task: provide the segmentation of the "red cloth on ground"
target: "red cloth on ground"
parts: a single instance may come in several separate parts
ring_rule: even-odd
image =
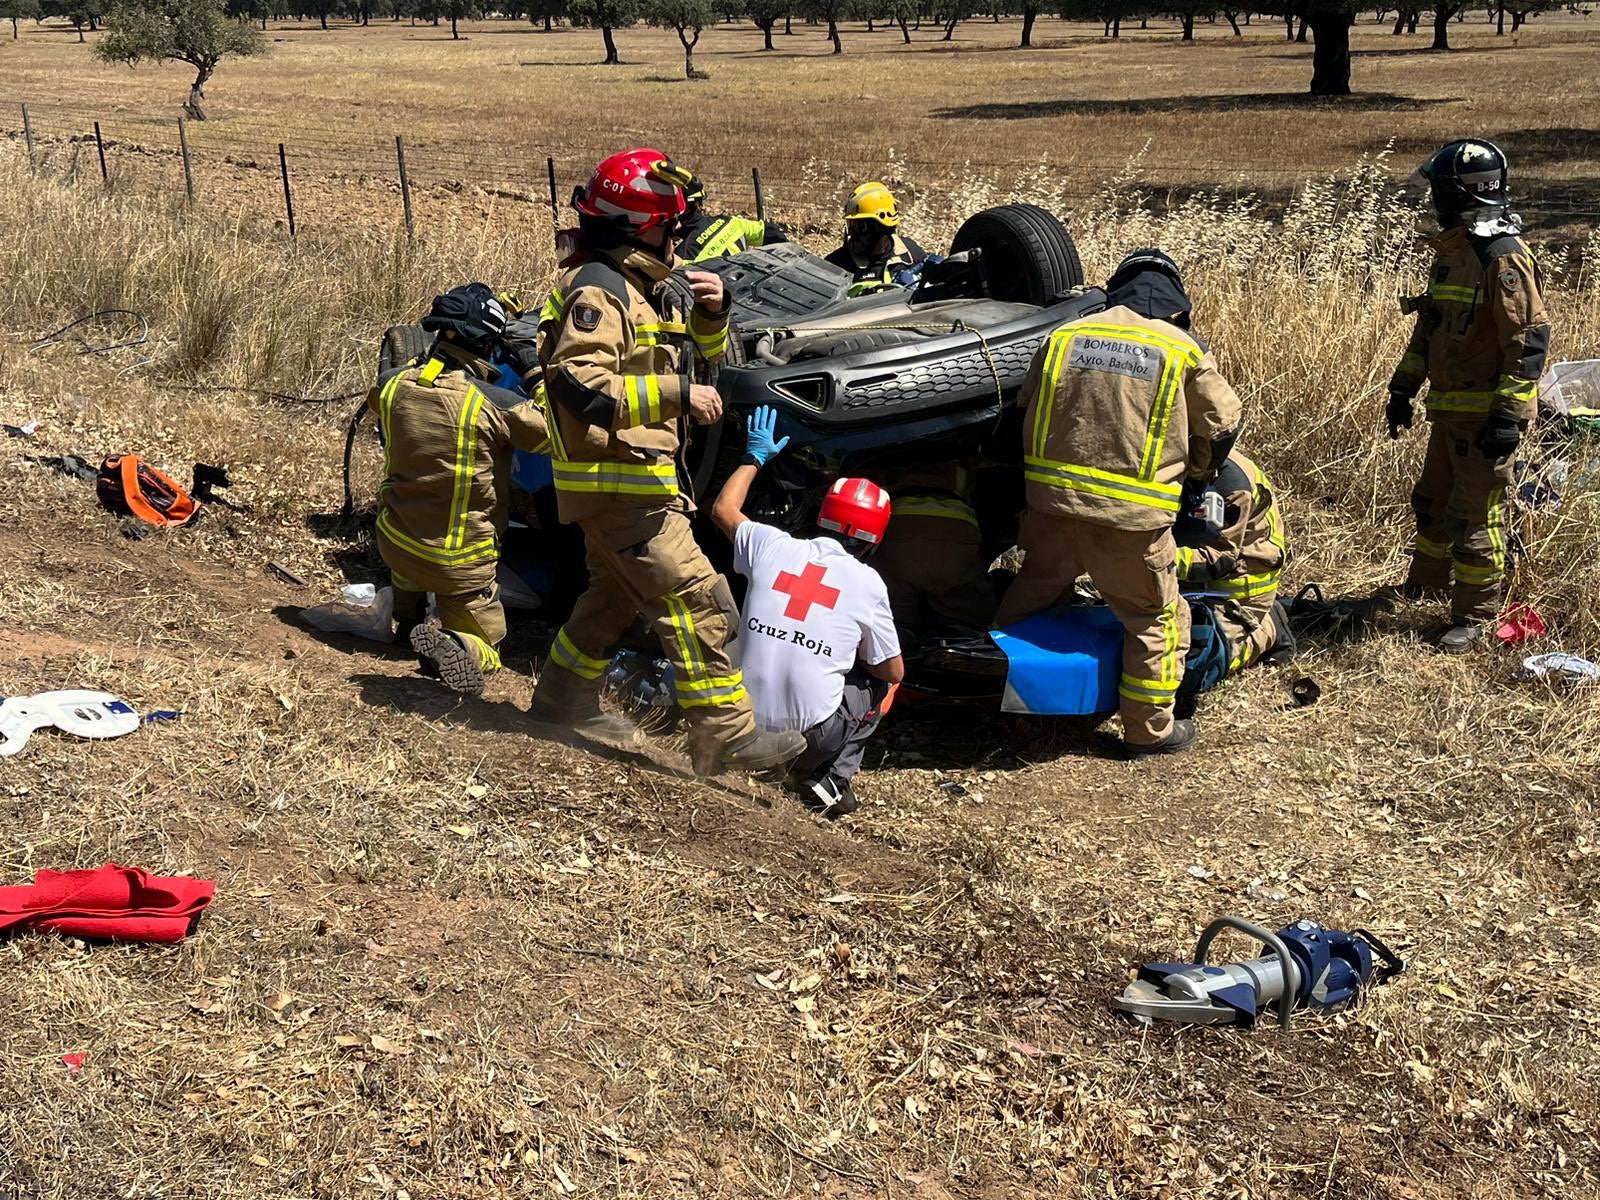
[[[27,929],[48,931],[80,938],[138,942],[179,943],[191,932],[215,893],[214,881],[181,876],[169,877],[154,876],[140,868],[108,864],[97,869],[63,871],[39,870],[32,885],[0,887],[0,934]]]

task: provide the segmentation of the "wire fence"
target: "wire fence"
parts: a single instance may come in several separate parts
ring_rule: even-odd
[[[0,135],[21,141],[32,169],[117,191],[182,193],[191,204],[252,210],[275,216],[293,236],[308,228],[343,226],[352,218],[349,200],[337,193],[360,189],[369,193],[362,211],[367,223],[402,222],[414,237],[422,207],[455,202],[465,193],[544,208],[558,218],[574,186],[584,182],[595,161],[616,148],[594,140],[539,147],[380,132],[338,119],[286,128],[272,118],[239,116],[216,122],[97,110],[89,106],[0,99]],[[871,158],[834,151],[810,155],[779,149],[745,157],[690,136],[673,151],[708,181],[717,209],[789,216],[832,212],[855,181],[878,177],[902,187],[911,201],[963,179],[978,179],[1002,192],[1045,171],[1043,158],[939,160],[901,154]],[[1309,180],[1308,172],[1269,164],[1210,160],[1200,165],[1162,165],[1160,180],[1139,179],[1136,186],[1156,205],[1178,203],[1197,193],[1285,201]],[[1547,227],[1595,221],[1600,209],[1587,186],[1524,175],[1530,218]],[[1088,200],[1129,170],[1129,161],[1087,162],[1073,158],[1070,170],[1052,172],[1049,185],[1063,205]]]

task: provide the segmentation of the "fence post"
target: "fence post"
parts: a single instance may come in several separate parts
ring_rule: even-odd
[[[104,145],[102,137],[100,123],[96,120],[93,124],[102,181],[105,188],[109,189],[109,177]]]
[[[764,196],[759,167],[752,167],[752,176],[754,188],[756,215],[758,220],[765,221],[765,215]]]
[[[403,204],[405,224],[408,240],[415,241],[413,210],[403,135],[396,135],[395,139],[399,177]]]
[[[31,125],[31,120],[27,104],[21,104],[23,126],[26,148],[31,173],[37,173],[36,153],[34,137]]]
[[[289,233],[292,238],[296,236],[296,227],[289,173],[287,165],[286,152],[284,144],[278,143],[278,152]]]
[[[553,157],[547,157],[547,170],[549,193],[549,202],[553,220],[559,225],[559,204],[557,196],[557,183],[555,163]]]
[[[186,129],[186,120],[180,116],[177,123],[182,163],[184,172],[187,200],[192,205],[195,200],[195,191],[189,145],[187,140]]]

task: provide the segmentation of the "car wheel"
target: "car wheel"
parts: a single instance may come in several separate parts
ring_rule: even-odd
[[[378,358],[378,373],[380,377],[387,372],[407,365],[426,354],[432,343],[431,337],[417,325],[397,325],[387,329],[382,337]]]
[[[1009,204],[987,209],[972,216],[961,226],[951,245],[952,254],[974,249],[980,250],[990,296],[996,300],[1045,306],[1084,282],[1083,269],[1072,237],[1053,213],[1031,204]]]

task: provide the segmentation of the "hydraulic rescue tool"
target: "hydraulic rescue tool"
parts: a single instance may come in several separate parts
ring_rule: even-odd
[[[1193,963],[1146,963],[1111,1007],[1148,1026],[1158,1020],[1190,1024],[1229,1024],[1252,1028],[1265,1008],[1276,1005],[1279,1026],[1288,1029],[1293,1011],[1309,1007],[1329,1012],[1352,1004],[1367,984],[1382,984],[1405,971],[1407,965],[1372,933],[1360,929],[1349,932],[1330,929],[1303,917],[1275,933],[1240,918],[1224,916],[1207,925],[1197,944]],[[1238,964],[1210,965],[1206,956],[1217,934],[1231,927],[1257,940],[1271,953]]]

